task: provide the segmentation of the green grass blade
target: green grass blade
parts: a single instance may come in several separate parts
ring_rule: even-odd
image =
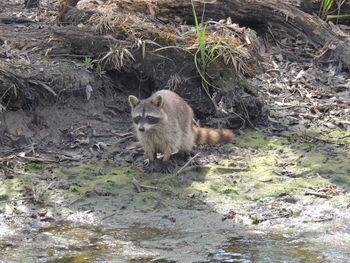
[[[350,14],[344,14],[342,15],[328,15],[326,18],[326,22],[327,22],[331,19],[336,19],[350,17]]]
[[[179,49],[188,53],[192,55],[193,56],[195,55],[190,51],[188,49],[178,46],[165,46],[167,47],[163,47],[152,50],[152,52],[157,52],[172,48]]]

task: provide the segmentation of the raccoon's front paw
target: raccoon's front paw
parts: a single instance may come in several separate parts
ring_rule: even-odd
[[[146,159],[143,161],[144,167],[148,167],[151,161],[148,159]]]
[[[170,170],[168,165],[160,160],[157,160],[150,162],[148,166],[146,167],[146,171],[149,173],[170,173]]]

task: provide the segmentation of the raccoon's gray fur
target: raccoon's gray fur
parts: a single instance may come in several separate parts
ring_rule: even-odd
[[[182,152],[187,154],[191,153],[192,149],[195,144],[213,144],[233,141],[234,137],[233,133],[227,129],[221,129],[201,128],[194,125],[193,122],[194,116],[192,108],[182,98],[172,91],[166,90],[159,90],[147,99],[141,100],[130,94],[129,101],[131,108],[131,112],[134,124],[137,132],[137,136],[145,152],[146,156],[150,161],[154,161],[156,157],[156,153],[163,153],[163,162],[167,163],[172,154]]]

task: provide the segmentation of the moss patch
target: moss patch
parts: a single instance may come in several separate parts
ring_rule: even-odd
[[[253,130],[247,130],[241,135],[239,137],[236,143],[237,146],[242,147],[248,147],[257,149],[262,150],[273,150],[277,149],[281,146],[290,144],[288,138],[284,137],[273,137],[269,136],[263,132],[261,132]]]
[[[348,152],[332,143],[328,144],[324,140],[307,142],[300,134],[286,133],[281,137],[270,136],[266,133],[253,130],[247,130],[238,139],[236,143],[240,150],[234,160],[235,168],[231,168],[233,160],[224,161],[219,163],[228,165],[223,167],[213,166],[206,171],[203,180],[191,183],[190,188],[196,189],[209,195],[213,195],[227,197],[233,200],[258,200],[267,197],[278,197],[286,195],[300,194],[308,190],[316,190],[323,186],[335,184],[344,188],[349,188],[350,182],[348,161],[350,157]],[[310,131],[307,136],[319,136],[320,133],[316,131]],[[344,134],[334,132],[332,136],[344,136]],[[241,169],[239,165],[240,161],[247,164]]]
[[[117,197],[120,203],[124,203],[136,208],[147,209],[157,204],[170,204],[175,203],[174,199],[186,198],[187,194],[184,190],[188,184],[187,182],[180,182],[177,178],[172,175],[156,174],[146,174],[136,168],[125,166],[117,166],[107,161],[96,161],[84,163],[79,165],[51,168],[49,171],[45,169],[40,171],[41,177],[50,179],[53,173],[57,179],[57,183],[58,187],[52,191],[47,191],[47,200],[53,203],[63,198],[69,203],[76,200],[88,200],[93,197]],[[135,178],[140,185],[150,186],[146,188],[139,194],[131,181]]]
[[[26,178],[14,178],[12,179],[7,179],[0,181],[0,195],[3,200],[11,199],[16,198],[19,196],[25,195],[29,186],[30,186],[29,180]]]
[[[44,168],[48,166],[48,164],[42,163],[31,163],[27,164],[24,168],[25,173],[26,172],[30,172],[34,173],[44,169]]]

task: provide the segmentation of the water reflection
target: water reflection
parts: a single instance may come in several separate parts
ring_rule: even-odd
[[[184,232],[143,226],[139,224],[129,228],[109,229],[88,225],[73,225],[68,222],[56,222],[47,227],[40,230],[31,232],[25,231],[5,240],[0,240],[0,263],[17,262],[74,263],[90,262],[103,263],[117,263],[121,262],[132,263],[146,263],[151,262],[178,263],[223,263],[227,262],[240,263],[279,263],[283,262],[294,263],[350,263],[350,253],[344,253],[330,248],[322,248],[310,242],[310,237],[317,237],[316,233],[296,237],[291,235],[273,234],[267,234],[263,232],[250,232],[238,234],[222,245],[220,250],[214,253],[208,254],[207,243],[198,242],[199,234],[207,237],[206,242],[215,242],[212,235],[208,233]],[[236,235],[233,231],[224,231],[225,236]],[[186,243],[186,247],[180,247]],[[199,256],[195,259],[194,254]],[[198,261],[199,257],[203,261]]]
[[[326,252],[320,247],[318,247],[305,241],[301,238],[290,237],[286,237],[283,235],[251,235],[249,234],[233,238],[226,244],[223,249],[209,256],[211,258],[206,262],[221,263],[229,262],[238,263],[282,263],[280,262],[296,263],[350,263],[350,253],[332,252]]]

